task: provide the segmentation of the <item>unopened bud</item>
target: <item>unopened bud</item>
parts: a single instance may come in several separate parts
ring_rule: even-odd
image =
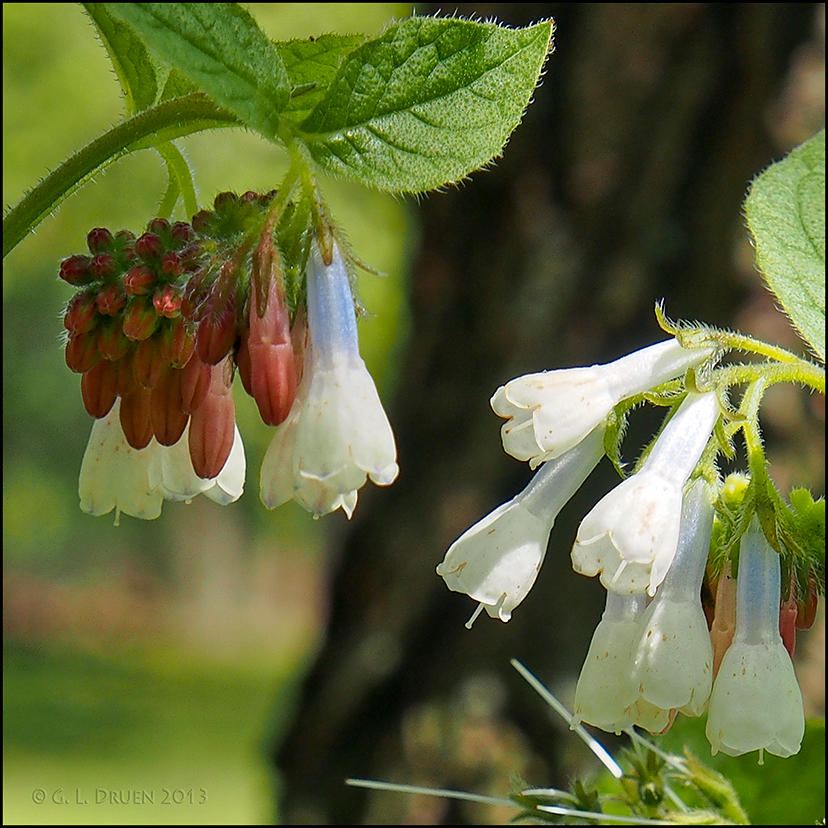
[[[170,231],[170,224],[168,220],[164,218],[155,218],[148,224],[148,231],[162,237],[168,235]]]
[[[149,267],[145,265],[138,265],[131,268],[124,278],[124,287],[127,293],[131,295],[145,295],[151,293],[157,280],[155,272]]]
[[[235,344],[237,332],[235,301],[232,295],[217,312],[208,312],[199,324],[196,337],[198,355],[203,361],[211,365],[215,365],[225,358]]]
[[[170,446],[178,442],[186,427],[190,415],[182,410],[181,387],[181,371],[168,367],[162,374],[157,383],[151,391],[151,417],[152,429],[157,441],[163,445]]]
[[[157,262],[163,254],[164,250],[164,246],[162,240],[157,234],[150,232],[146,232],[137,239],[135,248],[139,257],[146,262],[151,264]]]
[[[81,376],[81,389],[84,405],[87,411],[92,417],[99,419],[107,415],[114,404],[117,397],[117,368],[116,364],[102,359]]]
[[[153,438],[153,429],[151,423],[150,408],[151,391],[142,388],[138,388],[121,399],[119,415],[122,429],[129,445],[138,450],[145,448]]]
[[[84,373],[93,367],[101,358],[97,343],[98,331],[88,332],[71,336],[65,346],[65,360],[68,367],[76,373]]]
[[[171,238],[177,247],[182,247],[194,240],[195,234],[191,225],[186,222],[179,221],[173,224],[170,232]]]
[[[96,326],[98,318],[97,304],[95,295],[90,293],[77,293],[69,302],[64,318],[64,327],[72,334],[88,333]]]
[[[88,284],[94,277],[90,269],[91,260],[88,256],[80,255],[73,255],[62,261],[60,266],[59,277],[73,286]]]
[[[126,337],[134,341],[142,341],[153,335],[159,325],[159,318],[153,306],[146,297],[134,297],[130,300],[123,317],[122,330]]]
[[[106,359],[113,361],[117,361],[123,357],[128,351],[130,346],[130,342],[124,334],[121,325],[117,322],[113,321],[99,326],[96,332],[97,347],[101,355]]]
[[[202,404],[192,412],[188,437],[190,456],[196,475],[204,479],[212,479],[219,474],[227,461],[233,444],[235,432],[235,408],[232,393],[232,365],[229,359],[212,367],[209,390]]]
[[[211,366],[201,361],[195,352],[191,358],[181,370],[180,377],[181,408],[187,413],[191,413],[202,404],[210,387],[211,373]]]
[[[108,284],[96,295],[96,302],[98,310],[102,315],[113,317],[119,314],[126,304],[127,298],[125,293],[120,284]]]
[[[134,378],[142,388],[151,389],[156,386],[169,363],[164,354],[157,337],[152,337],[139,342],[136,347],[132,365]]]
[[[94,256],[90,264],[90,271],[96,279],[103,280],[111,278],[116,275],[118,268],[117,262],[114,256],[109,253],[100,253]]]
[[[156,311],[159,315],[169,318],[173,318],[179,315],[182,302],[181,292],[172,285],[168,284],[156,290],[153,299],[153,304]]]
[[[111,248],[114,240],[112,233],[107,228],[94,228],[87,234],[87,241],[88,247],[91,253],[95,254],[104,252],[108,252]]]

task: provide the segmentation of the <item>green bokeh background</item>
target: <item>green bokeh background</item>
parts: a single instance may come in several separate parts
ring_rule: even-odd
[[[4,554],[5,574],[4,823],[260,823],[274,820],[274,783],[264,754],[289,702],[292,688],[313,648],[325,606],[319,565],[325,531],[335,531],[342,514],[317,522],[293,503],[270,513],[258,501],[258,470],[271,433],[244,392],[237,393],[237,414],[247,453],[247,487],[242,500],[224,509],[210,502],[169,503],[154,522],[86,516],[77,507],[77,476],[92,421],[82,407],[79,378],[65,368],[60,341],[62,308],[73,290],[55,277],[61,258],[85,250],[85,234],[95,225],[141,232],[156,212],[167,178],[158,155],[146,150],[118,161],[69,199],[5,259],[3,286],[4,360]],[[12,206],[33,183],[124,115],[118,84],[103,48],[79,4],[3,4],[3,204]],[[358,293],[369,314],[360,322],[362,351],[383,395],[392,393],[397,355],[406,334],[405,279],[410,220],[406,203],[341,182],[323,183],[333,214],[360,257],[384,275],[361,274]],[[241,129],[194,135],[179,143],[195,172],[200,205],[208,206],[220,190],[268,190],[277,186],[288,164],[280,149]],[[278,40],[328,32],[378,32],[388,20],[411,13],[406,4],[251,4],[252,12],[268,35]],[[153,795],[154,804],[134,804],[132,791]]]

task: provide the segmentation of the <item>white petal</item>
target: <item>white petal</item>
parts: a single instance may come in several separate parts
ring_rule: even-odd
[[[243,493],[246,475],[246,463],[243,443],[238,427],[235,426],[234,440],[231,451],[225,464],[218,476],[212,481],[212,485],[203,492],[207,497],[221,505],[226,505],[239,499]]]
[[[534,583],[544,558],[552,522],[542,520],[530,513],[517,498],[502,505],[469,529],[451,545],[437,571],[451,590],[465,593],[484,605],[489,615],[508,622],[512,611],[526,596]]]
[[[163,498],[162,492],[150,484],[150,468],[154,461],[155,441],[145,449],[137,450],[131,447],[126,440],[119,422],[119,400],[107,415],[95,421],[83,459],[79,479],[80,506],[83,511],[96,516],[106,514],[114,509],[137,518],[154,519],[160,515]]]

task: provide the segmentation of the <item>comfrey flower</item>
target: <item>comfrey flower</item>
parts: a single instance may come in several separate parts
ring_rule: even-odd
[[[791,661],[779,632],[780,582],[780,563],[778,554],[770,547],[755,516],[741,540],[737,584],[737,620],[733,641],[723,657],[711,694],[706,731],[714,755],[719,751],[736,756],[756,750],[769,752],[784,758],[799,752],[805,726],[802,698]]]
[[[707,348],[690,350],[682,347],[675,338],[636,351],[611,363],[530,374],[512,380],[499,388],[490,400],[495,414],[508,419],[501,429],[504,451],[520,460],[528,460],[532,468],[569,450],[606,419],[614,407],[623,400],[683,374],[712,356],[714,349]]]
[[[245,458],[240,436],[236,428],[231,451],[219,474],[214,479],[203,479],[196,475],[190,457],[186,432],[172,447],[163,446],[153,439],[144,449],[135,449],[128,443],[120,422],[120,401],[116,401],[107,415],[95,421],[81,466],[79,492],[81,508],[87,513],[97,516],[116,510],[116,523],[121,513],[139,518],[154,519],[159,517],[164,499],[188,501],[202,493],[218,503],[226,504],[237,500],[242,494],[245,475]]]
[[[712,686],[713,651],[700,595],[708,554],[713,523],[713,508],[708,487],[704,480],[699,479],[691,486],[684,499],[679,540],[676,555],[664,580],[642,616],[640,638],[633,645],[634,664],[632,678],[642,698],[659,708],[676,709],[687,715],[698,716],[705,711]]]
[[[452,591],[464,592],[480,603],[469,623],[469,627],[483,608],[492,617],[508,621],[514,608],[526,597],[536,578],[546,552],[549,535],[558,513],[581,485],[603,456],[603,427],[598,427],[574,448],[558,458],[545,464],[522,492],[474,525],[452,544],[436,570]]]
[[[571,554],[572,564],[576,572],[590,576],[600,574],[600,580],[607,589],[625,593],[640,593],[646,590],[652,597],[668,571],[677,548],[681,520],[682,488],[690,476],[708,442],[720,410],[714,392],[700,393],[690,392],[665,427],[639,471],[625,480],[598,502],[582,521]]]
[[[360,355],[355,311],[346,264],[336,242],[331,241],[331,260],[327,262],[315,239],[311,246],[307,272],[308,327],[309,341],[305,356],[303,377],[287,419],[277,430],[267,451],[261,470],[261,499],[269,509],[293,499],[317,516],[342,508],[350,518],[357,501],[358,491],[369,477],[377,485],[390,485],[398,474],[394,436],[372,379]]]
[[[595,631],[576,686],[574,706],[574,716],[577,721],[583,721],[610,732],[619,732],[637,723],[651,732],[661,732],[671,724],[671,712],[654,705],[643,698],[633,675],[633,653],[642,632],[642,620],[646,599],[644,595],[623,595],[608,590],[604,613]]]

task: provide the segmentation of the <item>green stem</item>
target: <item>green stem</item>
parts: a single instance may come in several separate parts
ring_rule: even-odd
[[[177,192],[181,194],[184,205],[184,210],[188,217],[192,217],[198,210],[194,184],[191,171],[186,159],[176,145],[171,142],[166,142],[157,146],[157,150],[166,163],[170,178],[171,188],[174,183],[177,187]],[[174,207],[174,202],[170,209]]]
[[[121,122],[65,161],[31,190],[6,215],[3,222],[3,253],[4,257],[35,227],[64,200],[97,172],[129,152],[154,146],[181,136],[208,129],[240,125],[235,116],[219,108],[203,94],[196,93],[182,97],[165,101]]]
[[[714,370],[705,385],[723,386],[757,381],[761,379],[768,385],[784,382],[798,383],[825,395],[825,372],[821,367],[797,357],[795,362],[788,362],[781,364],[758,363],[752,364],[733,364]]]

